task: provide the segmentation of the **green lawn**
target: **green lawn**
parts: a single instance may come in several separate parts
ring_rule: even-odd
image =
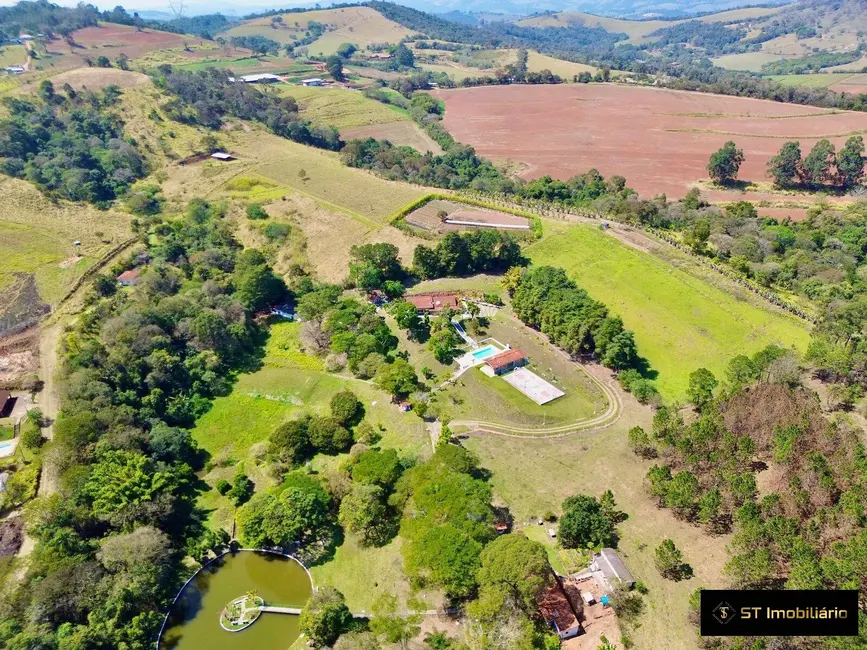
[[[666,399],[684,400],[690,372],[703,365],[721,378],[727,361],[736,354],[753,352],[771,343],[805,349],[809,339],[808,327],[800,320],[780,312],[758,306],[745,297],[710,284],[659,258],[627,246],[591,226],[577,225],[563,233],[554,235],[527,248],[526,253],[534,263],[563,267],[577,283],[623,318],[626,327],[634,331],[639,351],[658,373],[657,386]],[[684,267],[696,264],[682,254]]]
[[[452,419],[477,420],[512,425],[542,428],[568,424],[603,413],[608,406],[606,398],[579,368],[550,347],[545,338],[533,332],[511,318],[509,310],[502,310],[490,322],[486,335],[523,352],[531,362],[528,368],[565,392],[565,395],[545,405],[538,405],[500,377],[488,377],[478,368],[471,369],[459,377],[455,384],[437,396],[437,400]],[[484,336],[476,336],[477,341]]]
[[[0,424],[0,441],[10,440],[14,438],[14,429],[12,426],[8,426]]]
[[[298,102],[301,116],[316,123],[335,127],[339,130],[354,127],[391,123],[399,121],[410,121],[407,112],[399,107],[385,104],[365,97],[360,91],[341,88],[328,88],[306,87],[280,83],[276,88],[279,94],[292,97]]]
[[[843,74],[821,73],[815,74],[800,74],[778,75],[769,75],[766,77],[785,85],[809,88],[826,88],[837,83],[842,82],[852,75]]]

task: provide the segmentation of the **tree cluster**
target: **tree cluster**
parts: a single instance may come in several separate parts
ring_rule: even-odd
[[[63,410],[54,427],[50,449],[57,474],[57,493],[35,499],[28,507],[29,532],[37,541],[24,578],[0,609],[0,643],[9,648],[55,648],[60,647],[133,648],[152,645],[166,605],[183,579],[183,557],[200,559],[228,541],[226,534],[212,532],[203,524],[207,517],[194,506],[199,483],[193,471],[202,468],[203,456],[186,427],[208,408],[212,397],[228,391],[233,373],[249,361],[256,339],[251,307],[260,293],[252,290],[251,269],[266,265],[251,251],[244,253],[232,237],[220,206],[195,200],[184,215],[165,221],[151,216],[148,221],[149,264],[132,290],[92,292],[85,310],[63,340]],[[250,493],[249,481],[240,475],[235,482],[240,502]]]
[[[574,355],[593,354],[606,366],[617,370],[638,367],[640,360],[632,332],[625,329],[619,317],[610,315],[605,305],[593,299],[582,289],[570,280],[563,269],[543,266],[532,269],[521,276],[514,288],[509,288],[512,295],[512,307],[517,315],[524,323],[545,333],[553,343]]]
[[[817,141],[806,157],[802,157],[799,142],[794,141],[785,143],[778,154],[768,162],[768,171],[778,186],[784,188],[800,186],[811,188],[821,188],[825,186],[838,186],[846,191],[861,183],[864,178],[867,161],[863,136],[851,136],[838,153],[830,140],[824,139]]]
[[[461,276],[482,273],[502,272],[509,268],[526,263],[521,253],[520,247],[509,233],[488,229],[483,229],[464,233],[448,232],[433,248],[423,245],[416,246],[413,257],[413,270],[421,279],[431,279],[450,276]]]
[[[8,175],[27,179],[48,193],[72,200],[106,204],[126,191],[132,182],[146,173],[146,163],[136,148],[133,140],[124,139],[122,122],[111,109],[121,91],[115,86],[109,86],[100,93],[77,92],[67,85],[62,93],[56,91],[52,83],[46,79],[39,87],[38,98],[8,97],[3,100],[8,116],[0,122],[0,171]]]
[[[173,70],[171,66],[160,66],[153,76],[156,85],[175,97],[162,107],[171,119],[184,123],[201,125],[213,129],[219,129],[224,119],[228,116],[260,122],[278,135],[303,144],[336,151],[341,145],[337,131],[330,127],[315,126],[299,117],[298,106],[294,99],[261,92],[252,84],[231,81],[227,70],[213,68],[196,72]]]

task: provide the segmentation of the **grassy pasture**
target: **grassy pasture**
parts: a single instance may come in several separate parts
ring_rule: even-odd
[[[3,67],[17,65],[23,65],[27,57],[27,53],[24,46],[15,44],[10,44],[0,47],[0,67]]]
[[[418,64],[416,67],[432,72],[446,73],[453,81],[459,81],[469,77],[476,77],[485,76],[490,72],[488,71],[461,68],[445,64]]]
[[[257,160],[256,173],[309,196],[329,208],[347,212],[371,228],[383,227],[398,210],[424,195],[424,191],[404,184],[386,181],[364,171],[345,167],[336,154],[311,148],[274,136],[259,134],[252,137],[245,135],[237,139],[237,149],[244,158]]]
[[[402,109],[367,98],[359,91],[340,88],[311,88],[295,85],[281,84],[275,87],[281,95],[293,97],[298,103],[303,117],[319,124],[333,126],[338,129],[375,125],[410,120],[406,112]]]
[[[341,134],[344,140],[363,139],[370,137],[381,140],[387,140],[398,146],[409,146],[420,152],[430,151],[435,154],[442,154],[442,148],[426,133],[412,121],[399,121],[383,124],[378,124],[341,129]]]
[[[229,30],[225,33],[226,37],[246,35],[261,35],[283,43],[289,43],[303,37],[308,24],[313,21],[327,25],[329,30],[307,47],[311,55],[332,55],[341,43],[350,42],[363,50],[368,44],[385,42],[394,43],[411,34],[409,30],[387,19],[375,10],[368,7],[343,7],[343,8],[319,10],[282,14],[283,24],[275,29],[271,25],[271,17],[253,19]]]
[[[527,254],[534,263],[563,267],[577,283],[623,318],[626,327],[634,331],[639,350],[658,373],[657,385],[664,397],[671,400],[684,400],[689,374],[698,367],[706,367],[720,377],[729,358],[738,353],[751,353],[772,342],[805,350],[809,336],[807,326],[793,317],[758,306],[744,296],[714,286],[656,256],[629,247],[591,226],[579,225],[528,247]],[[696,264],[679,253],[678,265],[686,269]]]
[[[815,74],[769,75],[766,77],[785,85],[809,88],[826,88],[837,83],[844,82],[850,75],[845,74],[823,73]]]
[[[534,51],[529,51],[527,67],[529,72],[538,72],[547,69],[569,81],[575,75],[585,72],[595,73],[598,69],[593,66],[566,61],[538,53]]]
[[[0,200],[5,207],[0,213],[0,289],[9,286],[14,280],[13,273],[34,274],[41,298],[49,304],[56,304],[84,272],[117,245],[130,237],[129,216],[116,211],[101,212],[91,206],[49,201],[36,188],[24,181],[4,178],[0,183]],[[75,240],[82,242],[80,247],[72,246]]]
[[[758,52],[749,52],[738,54],[725,55],[711,60],[715,65],[730,70],[740,70],[756,72],[760,72],[763,65],[788,58],[784,56],[760,51]]]

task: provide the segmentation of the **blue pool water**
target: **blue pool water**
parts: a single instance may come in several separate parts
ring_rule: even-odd
[[[501,351],[493,346],[489,345],[475,351],[471,353],[474,358],[478,360],[483,360],[500,352]]]

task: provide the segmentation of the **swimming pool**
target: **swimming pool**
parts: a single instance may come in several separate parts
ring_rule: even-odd
[[[500,350],[492,345],[488,345],[477,350],[472,352],[471,355],[477,360],[483,360],[491,356],[498,354]]]

